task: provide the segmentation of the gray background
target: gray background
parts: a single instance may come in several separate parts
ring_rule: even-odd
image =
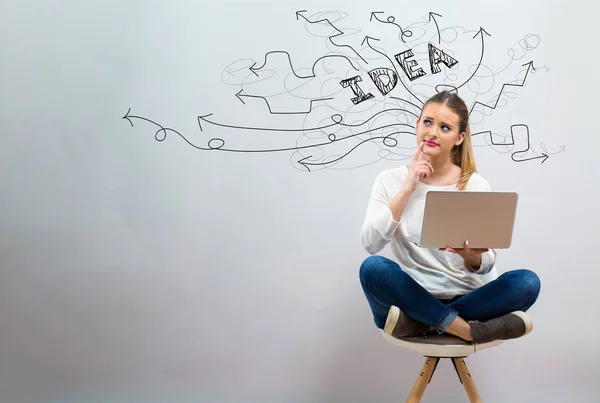
[[[327,51],[325,38],[309,34],[295,10],[306,9],[305,17],[331,9],[349,13],[339,24],[357,33],[336,40],[359,48],[365,35],[377,36],[389,56],[405,49],[394,27],[369,21],[371,11],[384,11],[402,23],[425,22],[430,11],[437,12],[440,28],[458,26],[477,31],[481,25],[492,37],[485,37],[485,64],[496,72],[509,64],[508,48],[520,54],[519,40],[531,33],[541,36],[540,46],[494,77],[493,90],[477,99],[488,103],[504,82],[514,82],[523,64],[531,60],[539,67],[509,101],[473,128],[506,134],[515,123],[529,124],[532,148],[540,154],[540,141],[552,155],[544,162],[514,163],[509,150],[476,139],[478,170],[496,190],[518,191],[520,198],[513,247],[499,252],[497,272],[526,266],[542,278],[542,294],[530,312],[536,328],[530,336],[469,357],[468,363],[485,402],[595,402],[599,396],[597,233],[599,221],[593,202],[598,195],[597,59],[592,2],[392,2],[388,3],[144,2],[140,1],[56,2],[5,1],[0,4],[1,71],[0,246],[0,401],[13,403],[62,402],[393,402],[405,400],[424,360],[418,354],[388,345],[375,327],[358,281],[358,268],[365,256],[358,234],[374,178],[383,169],[408,162],[401,158],[376,161],[379,148],[372,143],[356,149],[344,163],[309,173],[295,162],[293,152],[257,153],[210,152],[194,149],[171,131],[162,143],[154,139],[157,126],[138,120],[132,126],[123,118],[127,110],[180,131],[190,141],[205,147],[210,137],[222,137],[228,145],[247,148],[302,143],[301,134],[237,131],[209,125],[199,132],[197,116],[207,114],[220,123],[302,127],[304,116],[270,117],[261,99],[234,97],[240,88],[220,81],[225,68],[235,60],[249,58],[261,65],[269,50],[287,50],[302,73]],[[441,363],[423,401],[463,402],[467,399],[449,362]],[[446,45],[461,63],[460,76],[479,59],[480,43],[477,38]],[[275,104],[283,109],[306,106],[299,98],[283,97]],[[402,136],[399,145],[411,156],[416,145],[412,136]],[[351,90],[336,94],[336,101],[350,109]],[[377,91],[363,70],[363,89]],[[285,65],[275,63],[271,69],[285,72]],[[351,119],[369,118],[366,109]],[[394,96],[408,95],[399,84]],[[376,92],[378,103],[387,99]]]

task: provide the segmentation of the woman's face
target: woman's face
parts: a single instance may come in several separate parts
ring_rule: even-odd
[[[453,147],[462,143],[465,133],[459,133],[459,116],[448,107],[442,104],[436,103],[430,103],[422,109],[421,118],[417,120],[416,127],[416,135],[417,145],[424,141],[423,153],[429,156],[434,157],[445,155],[449,156]]]

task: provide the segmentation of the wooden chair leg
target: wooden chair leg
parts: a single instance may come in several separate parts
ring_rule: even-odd
[[[483,403],[476,388],[475,384],[466,364],[464,358],[452,358],[453,363],[459,377],[459,379],[463,385],[464,388],[471,403]]]
[[[427,386],[431,379],[439,361],[439,358],[435,357],[427,357],[418,377],[415,382],[406,402],[407,403],[419,403],[424,393]]]

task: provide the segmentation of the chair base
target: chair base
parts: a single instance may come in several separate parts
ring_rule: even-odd
[[[476,388],[475,384],[466,364],[465,357],[432,357],[426,356],[425,362],[417,379],[416,380],[408,397],[406,403],[419,403],[421,400],[427,386],[430,382],[441,358],[447,358],[451,359],[460,381],[464,388],[471,403],[481,403],[482,401]]]

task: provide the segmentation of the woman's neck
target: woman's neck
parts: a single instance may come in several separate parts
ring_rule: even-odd
[[[431,185],[443,185],[457,184],[460,177],[460,167],[453,164],[450,158],[445,159],[441,161],[437,159],[427,157],[427,159],[432,165],[434,171],[428,179],[423,181],[425,183]]]

